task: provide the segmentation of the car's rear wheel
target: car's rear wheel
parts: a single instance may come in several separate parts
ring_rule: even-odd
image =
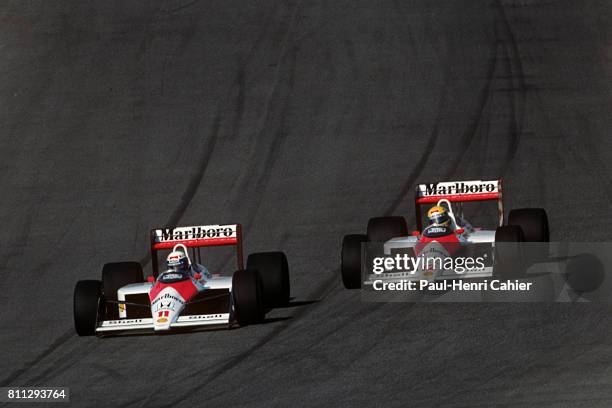
[[[495,238],[494,267],[494,271],[497,276],[502,279],[512,279],[524,277],[526,269],[523,249],[524,235],[520,226],[501,226],[496,229]]]
[[[106,319],[115,320],[119,318],[118,306],[116,302],[118,289],[129,284],[136,283],[140,283],[144,281],[142,266],[137,262],[119,262],[117,263],[109,263],[105,264],[102,270],[102,288],[105,301],[112,301],[105,304],[106,315]]]
[[[369,220],[367,228],[367,237],[369,242],[385,242],[392,238],[406,236],[408,235],[408,228],[404,217],[400,216],[387,216],[385,217],[376,217]]]
[[[89,336],[94,335],[98,319],[102,294],[102,285],[100,281],[94,280],[82,280],[77,282],[74,290],[73,303],[74,323],[76,332],[80,336]]]
[[[549,242],[550,240],[549,226],[547,214],[545,210],[541,208],[527,208],[523,209],[517,209],[510,211],[508,218],[508,225],[512,225],[521,227],[526,242]]]
[[[232,279],[232,294],[234,303],[235,315],[237,322],[242,326],[261,322],[264,318],[265,314],[263,298],[263,291],[260,274],[257,270],[240,270],[235,272]]]
[[[541,208],[526,208],[524,209],[517,209],[510,211],[508,218],[508,225],[518,226],[523,230],[525,242],[529,243],[524,246],[527,263],[542,262],[548,258],[550,237],[549,228],[549,224],[547,214],[545,210]]]
[[[362,258],[361,254],[362,244],[368,241],[367,235],[361,234],[352,234],[344,236],[342,243],[341,256],[341,273],[344,286],[348,289],[357,289],[361,288],[362,280],[361,268]]]
[[[247,260],[247,270],[257,270],[261,278],[263,288],[263,299],[266,307],[274,307],[285,306],[289,303],[290,297],[290,283],[288,262],[286,256],[283,252],[264,252],[250,254]]]

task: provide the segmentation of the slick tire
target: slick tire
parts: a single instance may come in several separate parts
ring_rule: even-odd
[[[285,306],[289,304],[290,296],[290,283],[288,262],[286,255],[282,252],[264,252],[250,254],[247,260],[247,270],[257,270],[261,278],[264,304],[268,308]]]
[[[497,277],[502,280],[511,279],[516,279],[524,277],[526,272],[525,258],[523,249],[524,235],[520,226],[501,226],[496,229],[495,238],[494,265],[494,272]]]
[[[367,237],[369,242],[385,242],[392,238],[396,237],[407,236],[408,234],[408,228],[404,217],[398,216],[389,216],[385,217],[376,217],[369,220],[367,228]]]
[[[105,301],[117,301],[117,290],[126,285],[134,283],[140,283],[144,281],[143,271],[141,265],[137,262],[119,262],[117,263],[108,263],[103,266],[102,273],[102,290]],[[110,320],[115,320],[119,318],[118,307],[116,303],[106,303],[106,318]]]
[[[79,336],[90,336],[95,335],[96,326],[98,319],[102,294],[102,285],[100,281],[94,280],[80,280],[75,286],[73,300],[74,323],[76,332]]]
[[[545,210],[541,208],[526,208],[524,209],[517,209],[510,211],[508,218],[508,225],[512,225],[521,227],[526,242],[550,242],[549,226],[547,214]]]
[[[532,263],[545,261],[548,257],[550,236],[548,219],[546,211],[541,208],[527,208],[523,209],[517,209],[510,211],[508,218],[508,225],[512,225],[519,226],[523,231],[525,241],[529,243],[525,245],[525,254],[528,263]]]
[[[360,234],[345,235],[342,241],[341,258],[341,275],[344,286],[348,289],[357,289],[361,288],[362,282],[361,264],[362,260],[361,254],[362,244],[368,241],[368,235]]]
[[[240,270],[235,272],[232,279],[232,294],[234,303],[235,315],[237,322],[242,326],[258,323],[263,321],[265,315],[263,297],[263,289],[260,275],[257,270]]]

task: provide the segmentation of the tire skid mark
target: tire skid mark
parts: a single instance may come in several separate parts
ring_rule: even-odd
[[[255,146],[249,158],[250,165],[244,167],[243,178],[235,192],[253,191],[255,205],[251,205],[246,209],[247,213],[246,220],[241,224],[248,226],[252,224],[263,198],[263,194],[272,174],[272,170],[277,159],[277,154],[286,136],[285,129],[285,121],[289,106],[289,101],[293,89],[298,48],[289,46],[294,30],[294,24],[302,1],[298,1],[293,10],[281,45],[274,75],[274,79],[267,97],[262,115],[263,123],[256,133],[254,138]],[[287,88],[284,95],[279,96],[282,107],[277,119],[274,114],[274,107],[281,82],[282,61],[289,55],[290,59],[290,66],[288,70]],[[279,122],[271,140],[265,144],[265,135],[275,120]],[[255,188],[250,188],[254,177],[256,177]],[[265,157],[262,171],[260,165],[262,156]],[[265,146],[266,148],[257,149],[259,146]],[[234,208],[234,212],[239,212],[238,208]]]
[[[477,113],[474,119],[472,119],[460,137],[462,149],[458,156],[456,156],[443,179],[449,179],[456,174],[460,165],[470,148],[483,118],[485,109],[490,98],[491,91],[498,60],[498,44],[496,39],[491,48],[487,75],[484,87],[480,90],[477,107]]]
[[[518,83],[518,97],[514,91],[510,95],[512,106],[512,122],[510,130],[510,134],[511,140],[506,153],[504,164],[501,170],[502,175],[506,173],[518,150],[524,126],[526,111],[526,105],[527,87],[525,83],[525,76],[517,41],[508,18],[505,8],[501,0],[496,0],[496,4],[506,36],[511,42],[506,41],[502,42],[508,55],[508,72],[510,85],[514,87],[514,80],[516,79]]]
[[[272,171],[280,154],[282,147],[287,135],[286,124],[286,118],[289,112],[290,101],[295,80],[295,73],[297,58],[297,48],[293,47],[290,55],[289,76],[287,82],[287,93],[282,99],[281,103],[283,108],[279,114],[279,122],[275,135],[268,148],[264,162],[263,170],[255,183],[255,194],[254,205],[249,206],[249,213],[246,218],[245,225],[252,225],[264,197],[265,190],[272,176]]]
[[[404,200],[407,194],[412,191],[414,185],[417,181],[430,158],[436,145],[438,139],[442,114],[446,107],[447,94],[451,78],[451,65],[446,63],[445,68],[441,95],[438,102],[437,111],[434,127],[431,132],[426,145],[424,151],[419,160],[414,166],[409,176],[396,197],[383,212],[384,216],[393,215],[398,209]],[[418,56],[418,48],[412,30],[409,29],[409,45],[413,54]],[[393,0],[394,7],[398,13],[405,15],[406,12],[400,1]]]
[[[231,137],[237,138],[239,134],[246,107],[246,93],[247,85],[246,80],[247,68],[267,35],[272,24],[274,7],[269,7],[264,14],[263,21],[264,21],[263,28],[255,40],[254,40],[245,56],[238,58],[238,68],[235,79],[234,87],[237,88],[236,93],[234,110],[234,114]]]
[[[475,137],[483,117],[486,106],[489,99],[497,65],[498,55],[498,43],[496,39],[491,48],[485,85],[480,91],[478,103],[478,112],[475,118],[468,126],[461,136],[461,141],[462,151],[455,158],[444,178],[449,179],[455,174],[468,151]],[[445,106],[446,92],[448,88],[451,74],[450,69],[450,64],[447,64],[447,68],[443,94],[439,102],[438,111],[436,122],[422,156],[413,168],[411,173],[401,189],[399,194],[390,204],[385,211],[383,215],[391,215],[397,210],[404,200],[407,194],[412,191],[431,155],[436,144],[439,132],[439,127]]]
[[[447,66],[446,78],[444,82],[442,93],[439,101],[437,110],[438,114],[435,120],[435,124],[429,137],[423,153],[418,162],[414,165],[412,170],[406,181],[400,190],[400,192],[384,211],[383,215],[387,216],[392,215],[396,212],[408,193],[411,192],[427,163],[436,145],[439,134],[439,127],[446,100],[446,94],[448,87],[448,82],[450,79],[450,71]]]
[[[287,136],[286,125],[286,118],[289,112],[289,107],[295,80],[295,74],[298,49],[295,45],[288,50],[289,38],[292,32],[292,26],[300,6],[301,2],[298,2],[295,7],[281,48],[276,66],[275,79],[267,99],[264,114],[264,121],[262,126],[257,132],[255,140],[261,140],[266,133],[273,133],[273,138],[268,144],[261,142],[257,143],[241,176],[242,180],[238,182],[235,190],[237,194],[242,194],[246,191],[255,198],[249,201],[249,206],[243,210],[247,214],[241,218],[241,223],[245,227],[244,239],[248,236],[250,230],[249,226],[253,223],[264,197],[265,190],[272,176],[272,171]],[[281,108],[277,119],[271,107],[276,100],[276,95],[279,90],[282,62],[288,55],[290,59],[286,89],[283,94],[279,96]],[[220,269],[224,269],[234,256],[229,254],[220,261]],[[235,213],[241,213],[240,203],[231,211]],[[260,157],[265,156],[262,171]],[[270,127],[275,128],[274,132],[266,132]],[[246,62],[240,70],[245,72]],[[233,202],[240,202],[241,200],[234,199]],[[255,183],[251,181],[257,176]],[[265,147],[257,149],[260,145]],[[235,131],[240,130],[235,126]],[[258,42],[264,40],[259,38]],[[247,61],[253,57],[249,56]]]
[[[217,112],[209,133],[210,135],[205,145],[204,152],[201,154],[200,161],[195,172],[190,178],[189,182],[182,195],[180,202],[168,219],[166,224],[171,226],[177,224],[183,216],[193,199],[201,183],[215,148],[217,142],[221,121],[221,117],[219,112]],[[150,253],[148,257],[150,260]]]
[[[174,14],[175,13],[191,7],[195,5],[201,1],[199,0],[192,0],[180,6],[176,7],[172,9],[166,10],[166,13],[170,14]]]

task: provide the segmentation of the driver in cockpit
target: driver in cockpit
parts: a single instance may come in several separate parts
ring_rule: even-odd
[[[185,252],[180,250],[176,246],[173,250],[167,257],[166,263],[168,272],[182,273],[187,273],[191,275],[201,274],[207,277],[210,275],[208,270],[202,265],[196,264],[191,264]]]
[[[430,238],[434,238],[446,236],[454,233],[453,222],[446,208],[439,205],[435,205],[427,212],[428,222],[428,226],[423,231],[423,236]]]

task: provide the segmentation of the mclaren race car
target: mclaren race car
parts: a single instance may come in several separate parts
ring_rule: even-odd
[[[416,185],[415,194],[416,231],[409,233],[406,221],[402,216],[391,216],[371,218],[367,226],[367,234],[353,234],[344,236],[341,251],[341,273],[344,287],[352,289],[383,281],[394,282],[425,279],[430,282],[447,279],[500,277],[506,279],[523,277],[528,266],[544,254],[548,248],[549,228],[546,210],[539,208],[516,209],[509,212],[507,223],[504,223],[504,212],[501,180],[428,183]],[[498,207],[498,226],[490,229],[473,226],[464,216],[464,203],[496,200]],[[412,268],[378,271],[373,270],[372,256],[378,252],[383,257],[396,257],[403,254],[418,261],[419,257],[428,258],[421,262],[413,262]],[[424,204],[443,208],[449,218],[445,225],[423,227],[421,209]],[[460,254],[464,260],[468,257],[483,260],[477,267],[459,271],[441,266],[444,260],[457,259]],[[441,262],[429,262],[431,257],[437,257]],[[525,246],[524,242],[541,244]]]
[[[230,328],[233,324],[246,325],[261,322],[269,308],[286,305],[289,301],[290,292],[288,263],[285,254],[281,252],[252,253],[243,267],[242,230],[239,224],[163,228],[152,230],[150,236],[152,267],[153,275],[144,280],[142,266],[137,262],[121,262],[104,264],[101,280],[82,280],[77,282],[74,292],[74,321],[77,334],[82,336],[135,331],[164,332],[208,326],[224,326]],[[237,269],[230,277],[211,272],[201,264],[203,247],[231,246],[235,249]],[[160,273],[159,258],[168,252],[168,266],[173,258],[183,260],[184,269],[163,269]]]

